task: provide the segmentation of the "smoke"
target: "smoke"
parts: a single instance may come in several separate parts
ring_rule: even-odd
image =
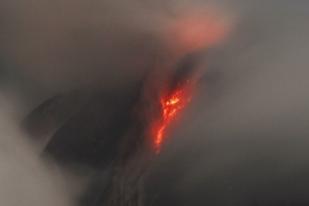
[[[208,64],[207,72],[199,86],[195,99],[184,119],[175,126],[168,145],[158,164],[154,177],[160,175],[163,184],[153,183],[158,189],[150,189],[152,193],[158,194],[161,205],[178,204],[187,205],[300,205],[309,203],[307,196],[308,178],[306,174],[308,170],[308,154],[306,146],[308,142],[308,134],[307,123],[309,118],[308,107],[309,96],[307,90],[309,85],[307,80],[309,63],[306,55],[309,50],[309,45],[306,40],[309,32],[305,20],[308,16],[308,6],[306,2],[300,2],[296,5],[288,1],[256,1],[237,2],[233,5],[239,9],[236,31],[229,39],[229,43],[205,60]],[[167,181],[176,183],[166,184]]]
[[[66,0],[31,2],[19,0],[15,1],[2,1],[1,5],[3,18],[1,39],[2,51],[6,65],[23,78],[26,83],[31,85],[28,90],[37,90],[42,93],[49,92],[69,91],[78,88],[88,86],[111,88],[124,87],[142,78],[151,70],[160,68],[169,69],[165,65],[181,53],[187,53],[191,50],[212,40],[212,32],[207,36],[206,41],[202,39],[196,42],[190,42],[189,39],[196,36],[192,35],[187,28],[192,23],[191,19],[185,20],[190,14],[206,13],[207,27],[213,27],[217,30],[218,37],[223,35],[225,27],[225,16],[218,21],[217,11],[213,9],[207,9],[196,12],[197,6],[191,5],[186,2],[168,2],[154,3],[150,1],[140,1],[134,0],[125,2],[115,1],[104,1],[92,0],[87,2]],[[199,33],[201,21],[195,27]],[[184,26],[182,35],[179,31]],[[196,15],[195,19],[201,18]],[[221,23],[216,25],[216,21]],[[24,91],[32,93],[34,91]]]
[[[8,206],[18,205],[29,206],[53,205],[66,206],[71,205],[74,192],[66,183],[64,173],[53,164],[47,161],[43,161],[40,156],[37,149],[27,141],[26,135],[18,128],[18,119],[20,107],[5,95],[2,92],[0,97],[1,113],[0,125],[1,129],[0,140],[1,144],[0,149],[0,180],[1,184],[0,191],[0,204]]]
[[[196,8],[207,11],[211,8],[219,7],[212,12],[226,20],[219,31],[231,30],[223,43],[200,58],[203,75],[191,104],[186,113],[170,130],[170,135],[154,169],[149,193],[158,198],[161,205],[262,205],[308,203],[305,190],[308,153],[306,148],[308,135],[307,123],[309,118],[308,107],[308,42],[308,3],[304,1],[269,0],[195,1],[92,1],[72,1],[68,0],[44,1],[5,0],[1,3],[1,52],[4,64],[3,68],[15,82],[11,82],[25,97],[22,103],[38,98],[37,102],[53,94],[91,85],[109,91],[125,88],[157,69],[166,74],[180,54],[172,49],[176,44],[178,52],[186,46],[188,34],[174,38],[165,38],[170,32],[179,31],[178,25],[170,30],[164,30],[179,18],[185,16]],[[50,196],[52,202],[63,198]],[[40,182],[48,181],[49,176]]]

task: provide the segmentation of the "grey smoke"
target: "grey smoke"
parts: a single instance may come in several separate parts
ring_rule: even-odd
[[[307,56],[309,51],[307,20],[309,16],[309,6],[306,1],[270,0],[254,0],[246,1],[237,0],[214,2],[236,16],[235,27],[227,42],[209,56],[205,56],[206,72],[198,87],[192,104],[180,121],[176,123],[153,172],[153,176],[159,180],[152,192],[154,197],[158,196],[164,201],[180,205],[247,205],[304,204],[309,202],[306,198],[308,159],[307,146],[308,142],[309,102],[308,86],[309,64]],[[203,1],[119,1],[115,2],[99,1],[18,1],[1,1],[1,53],[4,64],[3,69],[8,71],[10,78],[19,81],[7,83],[20,92],[28,104],[35,104],[53,94],[89,84],[98,84],[106,89],[121,88],[141,78],[161,59],[165,49],[160,40],[157,28],[178,9],[183,7],[203,4]],[[6,169],[20,161],[19,156],[12,159],[8,158],[4,162]],[[39,182],[50,181],[49,169],[43,169],[43,178]],[[57,194],[45,197],[52,202],[59,200]],[[23,185],[32,185],[34,180],[28,180]],[[35,154],[29,156],[30,162],[37,158]],[[37,160],[38,167],[41,172],[41,161]],[[12,173],[9,179],[14,180],[16,175]],[[24,148],[26,155],[32,150]],[[22,173],[34,177],[26,171]]]
[[[58,168],[55,164],[51,164],[51,162],[43,161],[39,156],[38,150],[27,140],[26,136],[18,126],[19,107],[17,103],[1,92],[0,102],[1,108],[0,115],[1,113],[0,126],[1,130],[0,135],[0,140],[1,144],[0,148],[0,180],[1,184],[0,191],[0,204],[6,206],[12,206],[16,205],[31,206],[52,205],[67,206],[72,205],[72,197],[77,190],[71,188],[67,185],[65,173]]]
[[[296,3],[288,1],[250,1],[239,6],[249,5],[240,14],[237,30],[227,46],[218,52],[217,56],[208,60],[210,65],[208,75],[200,86],[194,103],[170,139],[170,143],[166,150],[166,154],[158,164],[165,167],[158,167],[159,174],[166,174],[167,180],[173,176],[176,183],[170,185],[170,197],[177,199],[179,204],[190,205],[308,205],[307,191],[308,183],[308,154],[307,150],[308,140],[309,100],[307,79],[309,72],[307,68],[309,64],[307,56],[309,49],[307,38],[309,31],[305,21],[308,16],[308,5],[304,1]]]

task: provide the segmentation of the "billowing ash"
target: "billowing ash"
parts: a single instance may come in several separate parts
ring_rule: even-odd
[[[23,205],[27,206],[56,205],[80,205],[84,206],[111,205],[158,205],[162,206],[187,205],[235,205],[239,206],[274,205],[309,205],[308,194],[308,150],[308,68],[308,3],[304,1],[260,0],[181,1],[167,0],[150,1],[62,0],[47,1],[3,0],[0,4],[0,82],[2,98],[14,101],[11,111],[5,105],[3,110],[18,112],[17,118],[11,113],[2,114],[0,179],[4,182],[0,188],[0,205]],[[25,131],[11,134],[9,130],[16,132],[21,121]],[[16,121],[8,121],[13,115]]]

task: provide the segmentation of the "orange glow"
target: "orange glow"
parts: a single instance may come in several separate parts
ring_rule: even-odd
[[[215,46],[223,42],[231,29],[231,19],[218,10],[214,8],[208,8],[192,9],[183,12],[178,15],[167,24],[164,31],[164,35],[165,39],[171,50],[175,52],[180,55],[190,53],[198,50]]]
[[[161,98],[160,100],[161,112],[160,121],[158,122],[158,126],[156,127],[155,132],[154,146],[157,153],[159,152],[165,136],[166,129],[177,116],[180,112],[180,111],[184,109],[189,102],[190,98],[185,90],[185,88],[178,88],[170,94]]]
[[[172,66],[177,63],[188,54],[192,54],[195,52],[203,51],[210,48],[218,46],[226,39],[232,28],[232,19],[225,15],[224,12],[213,7],[202,7],[198,8],[193,8],[182,10],[180,10],[167,21],[164,24],[162,28],[162,39],[171,54],[170,59],[171,59],[168,66]],[[160,118],[153,128],[152,132],[154,132],[154,146],[157,153],[159,152],[166,135],[167,130],[170,125],[189,102],[191,98],[190,94],[192,83],[194,84],[198,74],[196,74],[195,79],[190,77],[193,81],[186,81],[191,85],[186,84],[177,88],[166,95],[161,95],[160,100]]]

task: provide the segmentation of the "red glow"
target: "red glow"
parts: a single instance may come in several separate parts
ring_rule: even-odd
[[[171,55],[169,64],[172,65],[178,62],[182,58],[191,53],[217,46],[223,43],[232,28],[232,19],[222,11],[212,7],[201,7],[199,8],[192,8],[181,11],[180,10],[166,22],[162,28],[162,38]],[[160,118],[158,122],[156,122],[155,127],[152,127],[154,134],[154,146],[157,153],[159,152],[166,135],[167,130],[170,125],[184,108],[186,107],[189,102],[191,97],[190,95],[192,83],[197,79],[199,74],[195,74],[195,78],[190,78],[193,82],[181,86],[172,91],[168,92],[167,95],[161,95],[160,100]]]
[[[214,8],[208,7],[209,8],[190,9],[179,14],[167,24],[164,30],[164,36],[167,43],[171,50],[179,55],[190,53],[200,49],[203,49],[215,46],[223,42],[231,29],[231,19],[224,15],[222,11]]]
[[[161,111],[160,118],[161,118],[155,130],[155,134],[154,145],[156,152],[159,152],[165,136],[166,129],[177,116],[186,106],[190,100],[190,98],[187,93],[185,89],[186,88],[178,88],[170,94],[166,96],[161,97],[160,101]]]

